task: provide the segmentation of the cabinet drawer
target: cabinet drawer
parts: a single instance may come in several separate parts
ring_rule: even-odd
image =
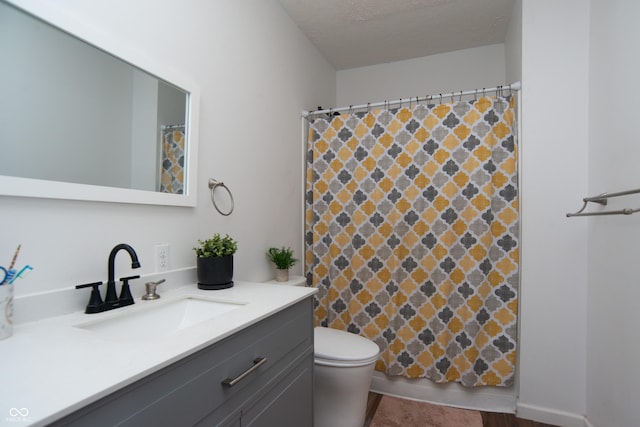
[[[283,375],[288,366],[303,355],[313,354],[313,336],[311,314],[311,300],[307,299],[184,359],[68,416],[53,425],[81,425],[104,426],[193,425],[214,412],[223,412],[227,416],[237,411],[252,394],[264,387],[277,376]],[[252,366],[256,357],[266,357],[266,362],[234,386],[229,387],[222,384],[225,379],[234,378]],[[215,411],[224,404],[224,411]]]
[[[242,393],[229,400],[212,412],[198,423],[196,427],[227,426],[230,421],[242,418],[241,426],[255,425],[248,421],[256,418],[264,418],[263,413],[267,413],[278,421],[271,424],[261,424],[267,427],[295,427],[308,426],[312,425],[313,375],[313,353],[299,356],[285,366],[265,384]],[[289,409],[285,411],[277,410],[284,405]],[[239,408],[230,413],[230,408]],[[301,418],[304,422],[298,422]]]

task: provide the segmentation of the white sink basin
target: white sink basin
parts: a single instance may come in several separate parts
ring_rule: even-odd
[[[186,329],[199,323],[216,317],[242,307],[244,303],[215,300],[191,296],[184,296],[173,300],[147,302],[142,306],[138,304],[100,314],[101,318],[75,325],[75,327],[120,338],[137,340],[161,337]]]

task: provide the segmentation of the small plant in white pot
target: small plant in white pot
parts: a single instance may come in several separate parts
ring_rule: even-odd
[[[233,287],[233,255],[237,250],[237,242],[228,235],[224,237],[217,233],[211,238],[203,241],[198,239],[200,246],[193,248],[197,255],[197,268],[198,288],[208,290],[217,290]]]
[[[278,248],[272,247],[268,249],[267,254],[271,262],[273,262],[276,267],[276,281],[281,282],[285,282],[289,280],[289,270],[298,260],[294,257],[294,253],[292,249],[288,247],[284,247]]]

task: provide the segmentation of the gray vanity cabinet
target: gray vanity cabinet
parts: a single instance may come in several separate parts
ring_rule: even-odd
[[[312,425],[313,345],[312,299],[308,298],[233,335],[122,389],[52,424],[58,426],[201,426],[304,427]],[[253,366],[261,358],[267,358],[262,364],[233,386],[224,385],[225,380],[234,379]]]

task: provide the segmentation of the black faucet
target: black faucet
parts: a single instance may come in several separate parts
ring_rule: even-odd
[[[128,244],[121,243],[117,245],[111,250],[108,261],[108,275],[107,290],[104,303],[104,311],[119,307],[121,304],[116,292],[115,283],[115,259],[116,255],[120,250],[124,250],[128,252],[132,261],[131,268],[140,268],[140,264],[135,250]],[[132,298],[126,305],[133,304]]]

